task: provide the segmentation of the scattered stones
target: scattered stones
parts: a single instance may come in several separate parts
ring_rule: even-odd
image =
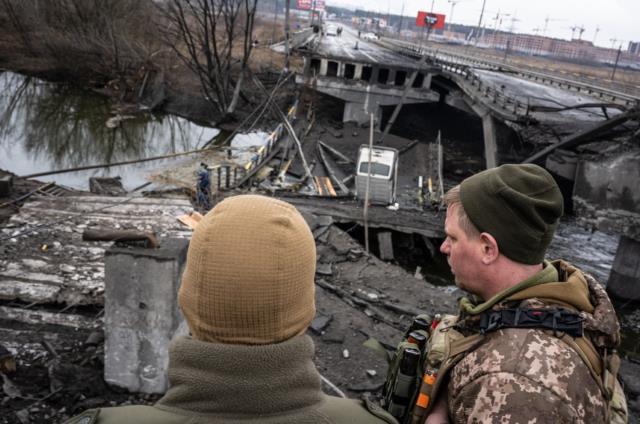
[[[25,409],[24,409],[17,411],[15,414],[20,422],[23,424],[27,424],[30,423],[29,412]]]
[[[22,259],[22,262],[27,266],[34,269],[38,269],[46,267],[49,264],[45,261],[36,259]]]
[[[378,301],[379,297],[376,293],[374,293],[368,292],[370,293],[366,293],[367,298],[370,300],[375,302]]]
[[[317,275],[326,276],[331,276],[333,275],[332,264],[330,263],[318,263],[316,269],[316,273]]]
[[[76,271],[76,267],[71,265],[66,264],[62,264],[61,266],[60,264],[60,271],[63,273],[67,274],[71,274]]]
[[[313,237],[316,239],[320,238],[322,236],[327,233],[330,227],[328,226],[320,226],[314,230],[313,233]]]
[[[377,375],[377,371],[373,369],[370,369],[366,370],[367,375],[370,377],[375,377]]]
[[[326,244],[328,241],[329,236],[330,232],[328,231],[326,231],[320,235],[316,238],[316,240],[324,244]]]
[[[356,262],[365,254],[364,250],[358,249],[350,249],[347,254],[347,259],[352,262]]]
[[[310,329],[317,334],[322,334],[333,318],[330,314],[329,316],[323,315],[318,314],[313,320],[310,325]]]
[[[343,357],[343,358],[348,359],[350,357],[350,353],[348,349],[344,349],[342,353]]]

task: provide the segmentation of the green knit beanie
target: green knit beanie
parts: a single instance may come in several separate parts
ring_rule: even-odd
[[[464,180],[460,187],[460,197],[462,205],[469,218],[479,231],[491,234],[497,241],[500,252],[514,261],[526,264],[537,264],[542,263],[547,248],[552,239],[559,219],[563,213],[563,197],[553,177],[541,167],[533,164],[507,164],[499,167],[483,171]]]

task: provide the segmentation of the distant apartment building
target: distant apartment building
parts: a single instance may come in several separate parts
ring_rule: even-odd
[[[629,42],[628,48],[627,52],[633,55],[640,56],[640,42]]]

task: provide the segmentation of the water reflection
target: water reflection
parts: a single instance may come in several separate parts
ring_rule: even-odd
[[[108,100],[99,95],[66,85],[49,83],[10,72],[0,73],[0,168],[22,175],[50,170],[71,168],[81,166],[117,162],[196,149],[217,134],[219,130],[198,126],[184,119],[171,116],[158,116],[148,113],[131,116],[124,112],[120,115],[112,113]],[[145,164],[54,176],[50,180],[75,187],[86,188],[88,177],[92,175],[121,175],[128,186],[136,185],[143,181],[144,171],[155,168],[160,163],[150,162]],[[110,119],[116,125],[112,128],[107,125]],[[128,118],[123,120],[113,120],[114,116]]]

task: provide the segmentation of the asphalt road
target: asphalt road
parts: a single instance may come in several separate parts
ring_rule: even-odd
[[[412,68],[416,68],[416,62],[389,50],[381,47],[371,42],[364,40],[363,35],[365,34],[363,31],[359,39],[357,31],[342,25],[342,26],[343,30],[341,36],[331,36],[324,34],[318,48],[319,55],[351,60],[357,62],[384,64],[403,67]],[[329,23],[337,28],[342,24],[336,23]]]

